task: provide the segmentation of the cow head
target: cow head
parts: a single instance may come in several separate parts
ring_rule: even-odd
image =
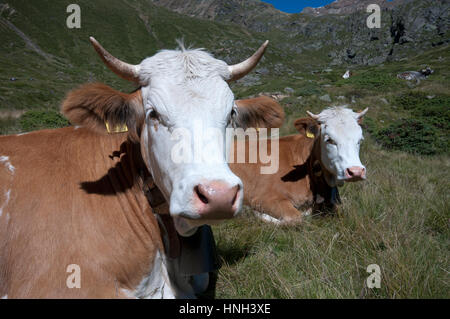
[[[433,73],[434,73],[434,69],[433,71],[430,67],[427,66],[427,67],[421,70],[420,73],[426,77],[427,77]]]
[[[344,107],[336,107],[327,109],[316,115],[308,111],[309,118],[296,120],[295,125],[299,132],[315,140],[318,145],[320,153],[320,161],[322,166],[326,172],[325,177],[329,186],[341,186],[345,181],[352,182],[366,179],[366,167],[361,163],[359,155],[360,145],[363,139],[362,130],[360,126],[363,116],[367,113],[368,108],[358,114],[349,109]]]
[[[140,85],[140,89],[128,95],[114,90],[102,84],[89,84],[69,93],[62,107],[63,112],[72,123],[105,132],[105,121],[111,126],[127,124],[130,139],[140,143],[142,157],[156,184],[164,195],[170,206],[170,214],[175,217],[175,223],[179,232],[185,234],[192,232],[196,226],[214,221],[233,217],[241,210],[243,195],[243,186],[241,180],[231,172],[226,162],[227,146],[225,142],[225,129],[238,123],[240,126],[251,125],[250,121],[272,127],[270,121],[264,119],[264,111],[253,110],[252,114],[253,118],[248,118],[249,112],[243,112],[244,118],[240,118],[239,105],[234,103],[234,97],[228,83],[244,76],[254,68],[262,57],[268,44],[268,40],[248,59],[238,64],[230,66],[200,49],[187,49],[181,44],[179,50],[165,50],[145,59],[139,65],[132,65],[119,60],[106,51],[92,36],[91,42],[105,64],[120,77],[134,82]],[[192,151],[196,154],[179,158],[180,153],[187,154]]]

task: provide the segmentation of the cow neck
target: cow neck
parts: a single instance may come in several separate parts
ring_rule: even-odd
[[[144,199],[145,191],[142,195],[136,193],[143,190],[147,180],[150,176],[142,157],[139,144],[133,142],[128,139],[123,140],[120,136],[117,141],[121,142],[119,149],[114,151],[109,157],[113,160],[117,158],[116,164],[113,169],[109,169],[107,174],[115,191],[120,194],[124,194],[128,200],[130,205],[125,214],[131,214],[134,212],[135,217],[139,220],[139,225],[143,225],[143,230],[147,233],[156,244],[161,243],[161,240],[155,237],[153,228],[154,226],[149,213],[153,211],[152,204],[147,205],[141,201]]]
[[[307,159],[308,174],[310,178],[311,185],[311,189],[313,193],[315,205],[321,210],[324,209],[333,209],[336,204],[340,204],[340,200],[339,193],[337,187],[331,187],[328,183],[326,179],[326,174],[331,175],[324,167],[321,161],[321,140],[320,136],[321,132],[319,127],[319,135],[315,138],[310,157]]]
[[[155,183],[151,175],[148,175],[145,179],[143,190],[146,197],[158,222],[162,236],[164,246],[166,253],[170,258],[176,258],[180,256],[181,250],[179,238],[172,218],[169,213],[169,206],[162,193]]]
[[[176,231],[173,219],[169,212],[169,206],[161,192],[150,175],[144,184],[144,192],[159,224],[160,229],[165,252],[167,256],[173,260],[176,259],[183,273],[189,275],[197,274],[214,271],[220,268],[220,263],[217,256],[215,243],[211,228],[205,225],[199,227],[197,231],[191,236],[187,237],[180,236]]]
[[[165,252],[172,258],[179,256],[180,252],[180,246],[177,233],[172,218],[169,214],[169,206],[162,193],[155,183],[144,162],[140,149],[140,145],[127,140],[118,152],[112,155],[112,157],[116,156],[120,157],[122,153],[126,153],[123,157],[123,165],[121,165],[124,175],[131,176],[134,181],[142,191],[146,198],[151,210],[155,216],[160,231]]]

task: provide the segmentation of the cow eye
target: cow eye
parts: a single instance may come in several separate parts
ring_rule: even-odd
[[[231,118],[234,118],[237,114],[237,112],[235,108],[232,108],[231,113]]]
[[[159,116],[157,112],[153,109],[152,109],[149,114],[148,114],[150,118],[155,119],[159,119]]]

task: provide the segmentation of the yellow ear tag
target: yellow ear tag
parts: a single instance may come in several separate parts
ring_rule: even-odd
[[[306,135],[307,137],[312,139],[315,138],[315,135],[312,133],[308,131],[307,130]]]
[[[109,121],[105,121],[105,125],[108,133],[117,133],[128,132],[128,128],[126,124],[120,125],[116,125],[115,127],[111,128],[108,122]]]

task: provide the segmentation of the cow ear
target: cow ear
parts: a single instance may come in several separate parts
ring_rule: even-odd
[[[234,120],[235,127],[246,129],[250,127],[259,128],[279,128],[283,124],[285,116],[284,110],[278,102],[271,98],[266,96],[262,96],[254,98],[235,101],[236,113]]]
[[[310,117],[306,118],[302,118],[298,119],[294,122],[294,125],[298,132],[302,135],[309,138],[315,139],[318,137],[320,124],[314,119]]]
[[[132,93],[128,94],[117,91],[106,85],[98,83],[84,85],[68,93],[62,104],[61,109],[62,112],[72,124],[82,126],[101,133],[117,131],[127,131],[131,140],[135,142],[139,142],[140,131],[145,117],[142,99],[141,90],[139,89]]]

